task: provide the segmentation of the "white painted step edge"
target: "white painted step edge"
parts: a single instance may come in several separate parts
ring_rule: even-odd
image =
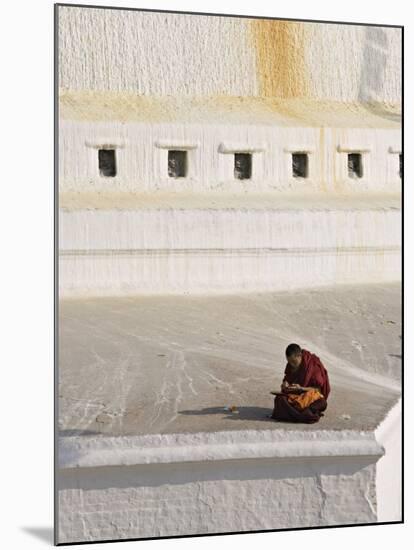
[[[266,458],[287,459],[358,457],[371,457],[374,463],[384,454],[384,447],[376,440],[374,432],[361,432],[349,430],[303,432],[298,431],[288,432],[281,430],[243,431],[203,433],[108,437],[104,436],[80,436],[62,437],[59,441],[58,457],[60,469],[147,464],[156,464]]]

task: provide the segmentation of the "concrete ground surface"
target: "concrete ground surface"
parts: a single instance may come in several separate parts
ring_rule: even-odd
[[[397,283],[364,285],[347,285],[300,291],[218,296],[183,295],[61,299],[59,303],[59,354],[58,373],[59,387],[58,414],[60,435],[130,435],[207,432],[250,429],[319,430],[372,430],[383,420],[400,395],[401,359],[401,285]],[[284,350],[292,341],[317,354],[328,369],[332,388],[326,413],[319,423],[312,425],[276,422],[266,417],[272,410],[274,397],[268,392],[279,389],[285,365]],[[227,412],[224,407],[237,406],[237,412]]]

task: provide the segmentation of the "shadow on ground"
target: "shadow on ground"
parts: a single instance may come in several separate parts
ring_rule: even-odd
[[[53,535],[54,534],[53,527],[22,527],[21,530],[26,533],[44,542],[46,542],[52,545],[54,544]]]
[[[271,419],[269,417],[272,412],[272,409],[262,407],[246,406],[241,407],[237,407],[237,411],[231,412],[225,409],[225,407],[211,407],[195,410],[187,410],[177,411],[180,413],[178,414],[199,416],[200,415],[222,415],[224,418],[234,420],[242,420],[244,421],[249,420],[256,421],[260,420],[270,422],[268,421],[275,422]]]
[[[90,430],[72,429],[69,429],[65,430],[60,430],[59,432],[59,436],[62,437],[80,436],[95,435],[102,435],[102,433],[97,431]]]

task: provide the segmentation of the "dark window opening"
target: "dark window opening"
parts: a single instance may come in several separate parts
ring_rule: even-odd
[[[292,172],[294,177],[308,178],[308,154],[304,153],[292,153]]]
[[[98,153],[99,165],[99,169],[100,175],[107,177],[114,177],[116,174],[115,151],[114,149],[99,149]]]
[[[362,178],[363,174],[362,159],[362,153],[348,153],[348,176],[351,178]]]
[[[168,150],[168,173],[169,177],[179,178],[180,177],[186,177],[187,169],[187,151],[173,150]]]
[[[402,154],[399,154],[399,177],[402,178],[403,174],[403,165]]]
[[[237,179],[251,179],[252,173],[252,155],[248,153],[236,153],[234,160],[234,177]]]

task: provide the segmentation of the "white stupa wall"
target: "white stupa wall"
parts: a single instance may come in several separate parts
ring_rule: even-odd
[[[399,154],[401,150],[401,133],[399,129],[368,128],[338,128],[286,127],[256,125],[196,124],[162,124],[106,122],[85,122],[62,120],[61,124],[59,147],[59,186],[61,192],[149,192],[168,191],[197,193],[211,192],[258,192],[263,191],[326,192],[333,193],[366,191],[399,192],[401,188],[401,179],[399,175]],[[168,176],[168,149],[187,150],[188,168],[187,177],[173,178]],[[252,153],[252,178],[248,180],[234,179],[234,151]],[[115,148],[117,173],[114,177],[100,176],[98,164],[98,149]],[[292,152],[307,152],[309,160],[309,178],[297,178],[292,175]],[[357,179],[348,177],[347,162],[348,152],[362,152],[363,177]]]
[[[400,231],[401,213],[399,209],[359,209],[352,210],[328,209],[324,210],[272,209],[253,210],[245,209],[185,209],[99,210],[64,210],[60,213],[59,236],[61,251],[111,251],[128,252],[136,250],[181,250],[185,251],[234,250],[251,250],[270,249],[282,251],[301,251],[344,250],[356,247],[362,251],[371,248],[395,249],[400,246],[401,235]]]
[[[376,465],[377,520],[378,522],[395,521],[401,521],[402,517],[402,441],[403,437],[402,424],[402,402],[401,398],[389,412],[386,418],[375,431],[375,437],[379,444],[383,447],[385,452]]]
[[[359,251],[338,252],[334,251],[313,253],[299,252],[288,253],[256,252],[214,252],[195,253],[191,251],[182,253],[172,252],[137,253],[114,255],[110,254],[62,254],[59,261],[60,297],[96,296],[101,295],[116,296],[143,294],[226,294],[248,292],[279,291],[343,284],[367,284],[398,281],[401,277],[401,255],[399,250]]]
[[[253,125],[113,123],[62,120],[61,125],[59,246],[60,250],[60,289],[62,295],[95,294],[217,292],[288,289],[327,284],[380,282],[401,280],[401,215],[398,198],[401,188],[400,164],[401,138],[399,128],[326,128]],[[188,156],[188,178],[168,177],[168,149],[186,149]],[[240,180],[234,178],[234,151],[246,151],[253,155],[252,179]],[[116,148],[116,177],[99,175],[98,150],[106,147]],[[292,172],[292,154],[296,151],[307,152],[309,160],[309,178],[296,178]],[[347,163],[349,151],[362,154],[363,178],[349,177]],[[260,198],[260,207],[235,207],[231,198],[245,195]],[[180,197],[182,206],[152,203],[147,197],[173,196]],[[217,206],[205,202],[192,207],[194,197],[219,198]],[[340,204],[344,196],[351,200],[345,208]],[[315,197],[322,197],[322,206],[314,202]],[[98,206],[102,196],[107,204]],[[122,196],[121,206],[115,206]]]
[[[356,25],[324,24],[222,16],[144,12],[137,11],[72,7],[59,7],[59,86],[64,89],[128,91],[147,96],[241,96],[306,97],[318,100],[331,100],[343,102],[380,102],[383,106],[401,103],[401,58],[402,30],[397,28],[371,27]]]
[[[88,210],[62,211],[60,215],[60,287],[65,294],[102,294],[185,292],[231,292],[247,290],[277,290],[327,284],[399,280],[401,276],[400,237],[400,210],[329,210],[325,211],[277,210],[155,210],[99,211]]]
[[[59,542],[85,542],[105,540],[222,533],[371,523],[376,522],[375,465],[357,458],[338,460],[287,460],[283,462],[267,460],[207,462],[128,467],[96,468],[69,470],[61,472],[59,498]]]

